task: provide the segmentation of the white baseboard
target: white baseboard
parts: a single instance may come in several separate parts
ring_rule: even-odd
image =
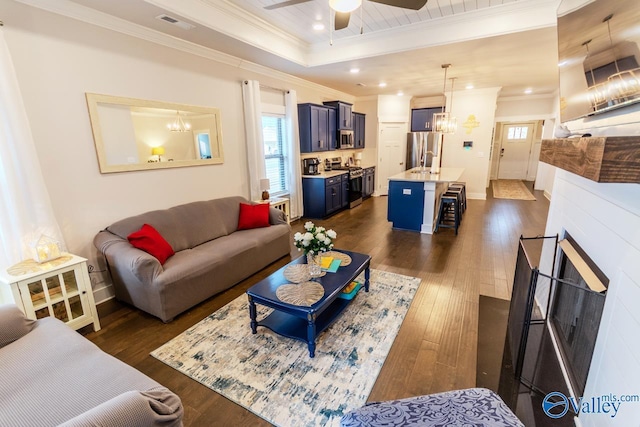
[[[551,193],[549,193],[549,192],[545,190],[543,193],[544,197],[548,199],[550,202],[551,200]]]
[[[486,200],[486,192],[484,193],[471,193],[467,192],[467,199],[484,200]]]

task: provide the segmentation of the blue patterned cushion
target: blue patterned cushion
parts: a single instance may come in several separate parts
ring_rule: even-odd
[[[524,427],[523,423],[517,418],[497,394],[485,388],[472,388],[470,389],[453,391],[385,402],[371,403],[359,409],[344,415],[341,421],[341,426],[348,427],[360,426],[364,427],[383,426],[387,427],[398,426],[415,426],[430,427],[453,426],[496,427]]]

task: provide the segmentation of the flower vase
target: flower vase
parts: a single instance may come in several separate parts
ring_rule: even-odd
[[[312,278],[320,277],[322,272],[320,262],[320,255],[317,254],[307,253],[307,262],[309,273]]]

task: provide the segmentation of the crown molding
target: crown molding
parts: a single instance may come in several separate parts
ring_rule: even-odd
[[[221,63],[232,67],[252,72],[282,81],[292,85],[318,91],[336,99],[352,99],[353,95],[346,93],[255,63],[209,48],[184,40],[166,34],[78,4],[69,0],[16,0],[17,2],[63,16],[153,43],[181,51]]]
[[[226,35],[249,45],[293,62],[299,65],[307,66],[307,53],[309,49],[309,44],[237,6],[230,3],[225,0],[182,0],[178,2],[174,0],[144,0],[145,2],[197,23],[203,26]]]
[[[554,99],[557,95],[557,93],[553,92],[548,94],[532,94],[528,95],[506,96],[501,96],[498,98],[498,102],[524,101],[528,100],[539,99]]]
[[[310,46],[308,58],[308,66],[317,66],[375,56],[484,38],[557,26],[556,10],[560,0],[526,0],[474,11],[463,14],[444,17],[367,34],[353,36],[348,38],[334,40],[333,46],[323,43],[315,43]]]

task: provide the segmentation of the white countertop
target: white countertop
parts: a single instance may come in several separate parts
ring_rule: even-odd
[[[314,175],[302,175],[303,178],[317,178],[324,179],[333,177],[344,174],[348,174],[350,172],[347,170],[336,170],[334,171],[323,171],[318,174]]]
[[[464,171],[464,168],[440,168],[440,172],[437,174],[431,174],[428,167],[425,172],[413,173],[413,171],[417,171],[421,168],[413,168],[387,178],[391,181],[429,182],[451,182],[459,180]]]

